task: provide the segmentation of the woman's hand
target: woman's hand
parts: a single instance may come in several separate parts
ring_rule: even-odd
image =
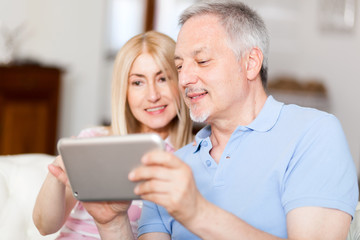
[[[98,228],[101,238],[105,240],[110,239],[122,239],[127,240],[134,239],[129,219],[129,218],[127,213],[132,201],[121,201],[117,202],[81,202],[91,216],[93,217],[96,224]]]
[[[131,201],[107,201],[105,202],[82,202],[83,205],[91,216],[93,216],[94,219],[97,223],[102,224],[106,224],[115,219],[113,218],[127,216],[127,212],[131,204]]]
[[[59,181],[71,189],[67,175],[65,169],[61,156],[60,155],[56,157],[53,163],[48,165],[48,169],[51,174]]]

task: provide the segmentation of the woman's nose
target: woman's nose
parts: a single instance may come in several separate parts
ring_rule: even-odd
[[[160,91],[159,90],[157,86],[155,85],[150,85],[148,89],[148,100],[151,102],[157,102],[161,97]]]

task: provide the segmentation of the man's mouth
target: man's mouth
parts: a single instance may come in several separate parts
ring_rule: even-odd
[[[197,94],[196,94],[192,96],[188,95],[189,98],[194,99],[198,98],[207,94],[207,92],[203,92],[205,93]]]
[[[186,98],[187,97],[193,100],[194,100],[203,96],[209,93],[208,92],[208,91],[204,89],[192,89],[186,88],[185,91]]]
[[[145,111],[149,112],[153,112],[162,110],[166,108],[166,105],[162,105],[164,106],[161,106],[150,108],[145,109]]]

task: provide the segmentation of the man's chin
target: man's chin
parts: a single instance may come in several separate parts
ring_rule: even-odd
[[[199,123],[205,123],[209,116],[209,113],[208,112],[200,114],[194,114],[190,109],[190,117],[192,120],[193,121]]]

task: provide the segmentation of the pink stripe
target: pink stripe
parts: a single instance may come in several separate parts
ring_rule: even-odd
[[[75,219],[70,217],[67,221],[66,224],[67,227],[74,231],[81,231],[90,233],[94,234],[98,234],[98,230],[95,224],[88,223],[87,221]]]
[[[128,211],[129,220],[132,222],[134,222],[138,220],[140,218],[141,214],[141,208],[135,205],[131,205]]]
[[[165,141],[165,151],[168,152],[174,152],[175,150],[169,143],[168,145]]]

